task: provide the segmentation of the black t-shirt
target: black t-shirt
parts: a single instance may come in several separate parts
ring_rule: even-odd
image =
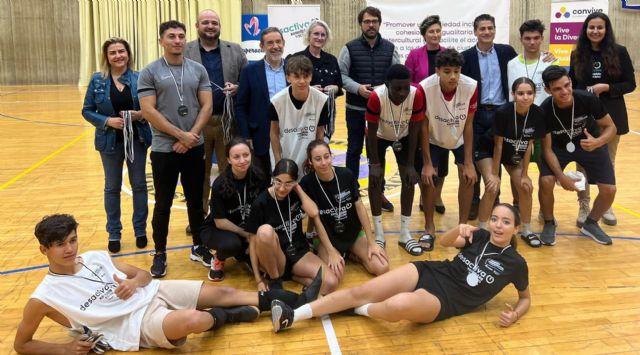
[[[252,204],[261,192],[267,189],[269,185],[269,181],[265,179],[259,180],[253,173],[248,172],[244,179],[238,180],[232,178],[232,183],[235,187],[235,193],[229,195],[225,188],[224,183],[228,178],[223,175],[219,176],[213,183],[210,203],[211,217],[217,219],[226,219],[239,226],[243,226],[242,212],[244,207],[244,215],[245,225],[249,218]]]
[[[529,141],[535,139],[544,137],[546,133],[544,112],[537,105],[532,104],[526,117],[521,115],[517,114],[517,126],[514,120],[514,103],[509,102],[499,107],[496,112],[493,130],[495,135],[503,137],[502,153],[501,162],[507,165],[513,165],[511,158],[516,151],[516,144],[520,141],[517,151],[518,155],[522,158],[528,147]],[[524,127],[525,119],[526,118],[526,127]]]
[[[436,67],[435,60],[436,56],[441,50],[439,47],[438,49],[432,50],[427,50],[428,64],[428,76],[434,75]]]
[[[323,106],[322,110],[319,117],[317,126],[319,127],[328,125],[329,120],[328,99]],[[300,101],[295,98],[292,93],[292,89],[293,88],[289,87],[289,96],[295,108],[298,110],[302,109],[303,104],[304,105],[305,101]],[[269,112],[269,117],[270,121],[279,121],[279,117],[274,105],[270,103]]]
[[[342,167],[335,167],[335,174],[340,185],[339,193],[335,178],[328,182],[317,179],[315,173],[310,173],[304,176],[300,182],[300,186],[317,205],[319,209],[320,218],[332,244],[338,250],[343,253],[349,250],[353,244],[362,228],[360,221],[357,214],[355,202],[360,198],[358,184],[352,173],[349,169]],[[336,216],[345,227],[344,232],[337,234],[334,227],[338,220]],[[337,212],[340,207],[340,213]],[[327,195],[330,200],[327,200]]]
[[[110,84],[110,97],[113,108],[116,115],[120,117],[120,112],[123,111],[133,110],[133,101],[131,93],[129,86],[125,85],[123,91],[118,90],[114,81],[113,77],[110,76],[111,83]],[[116,129],[116,142],[124,142],[124,137],[123,130]],[[136,129],[134,129],[134,139],[138,139],[138,133]]]
[[[439,283],[455,315],[464,314],[489,301],[511,282],[520,291],[524,291],[529,285],[527,262],[510,246],[504,248],[498,247],[489,242],[491,234],[483,228],[473,233],[472,243],[468,244],[451,260],[430,262],[430,268],[435,276],[433,282]],[[477,258],[479,259],[477,273],[479,282],[474,288],[467,283],[467,277],[474,267]],[[479,258],[486,245],[483,257]]]
[[[584,128],[588,130],[591,135],[598,137],[600,133],[599,127],[595,121],[603,118],[608,114],[600,100],[595,96],[584,91],[573,89],[574,106],[573,142],[577,147],[581,139],[585,139]],[[540,105],[545,114],[545,122],[547,133],[551,133],[552,143],[555,147],[564,149],[569,140],[569,136],[571,133],[572,107],[561,109],[555,105],[555,115],[552,106],[552,97],[549,97]]]
[[[255,200],[251,208],[251,213],[247,222],[245,230],[251,234],[255,234],[261,225],[268,224],[273,227],[278,236],[281,249],[286,252],[289,242],[287,234],[291,230],[292,241],[293,245],[298,249],[308,248],[304,233],[303,235],[302,221],[305,215],[300,199],[295,191],[291,191],[287,197],[282,200],[275,200],[271,195],[268,190],[264,190]],[[279,207],[276,206],[276,201]],[[291,221],[288,217],[291,216]]]

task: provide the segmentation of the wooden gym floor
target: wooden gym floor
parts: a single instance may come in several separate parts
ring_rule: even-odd
[[[264,314],[257,323],[226,327],[215,334],[209,332],[190,337],[185,346],[169,353],[328,353],[332,351],[350,353],[640,353],[640,190],[635,169],[640,155],[640,91],[627,96],[632,132],[622,138],[617,160],[618,191],[614,209],[619,221],[616,227],[603,227],[614,239],[613,246],[602,246],[580,235],[574,223],[578,208],[575,195],[556,188],[556,216],[559,222],[557,246],[532,249],[520,242],[520,251],[528,261],[533,304],[528,314],[510,328],[500,328],[497,321],[504,304],[516,302],[517,292],[510,285],[491,302],[470,314],[429,325],[415,325],[407,322],[389,323],[355,317],[336,315],[324,321],[316,319],[298,323],[295,328],[278,335],[271,333],[270,317]],[[71,213],[79,220],[80,250],[106,249],[105,214],[103,208],[103,174],[99,155],[93,148],[93,128],[80,115],[84,89],[71,86],[0,87],[0,130],[3,144],[0,150],[0,328],[0,354],[13,353],[13,340],[23,305],[46,272],[46,258],[40,254],[33,233],[34,225],[46,214]],[[187,221],[183,199],[177,195],[170,226],[168,279],[206,280],[207,269],[188,260],[189,239],[184,232]],[[397,207],[393,213],[384,213],[388,253],[393,268],[412,260],[438,260],[452,257],[457,251],[437,246],[434,251],[419,257],[411,257],[396,244],[399,221],[399,184],[393,160],[389,158],[387,194]],[[119,259],[147,270],[150,265],[152,244],[144,251],[135,249],[131,223],[131,200],[127,181],[123,189],[123,246]],[[457,223],[456,174],[447,179],[443,196],[447,211],[435,221],[440,231],[453,227]],[[227,279],[219,284],[245,289],[255,289],[253,279],[243,267],[229,260],[225,269]],[[338,127],[333,146],[337,161],[344,161],[346,130],[344,123],[344,100],[338,100]],[[55,342],[69,341],[64,328],[46,319],[35,337]],[[342,287],[357,285],[370,278],[362,267],[349,263]],[[416,234],[423,224],[416,197],[412,227]],[[510,189],[505,181],[501,200],[511,201]],[[533,228],[539,232],[542,226],[535,220],[539,207],[535,200]],[[151,201],[153,197],[150,165],[147,172]],[[299,291],[300,285],[286,282],[286,288]],[[537,179],[537,170],[532,164],[532,178]],[[145,353],[165,353],[161,350],[146,350]]]

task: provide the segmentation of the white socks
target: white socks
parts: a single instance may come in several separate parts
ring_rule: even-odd
[[[385,241],[384,234],[384,232],[382,222],[382,217],[381,215],[379,216],[372,216],[374,225],[374,232],[376,240],[383,241]]]
[[[523,224],[521,230],[521,234],[525,236],[532,234],[530,223],[526,224]]]
[[[312,318],[312,310],[309,304],[306,304],[294,310],[294,315],[293,322],[295,322],[299,320],[304,320]]]
[[[410,234],[409,227],[411,219],[411,216],[407,216],[401,215],[401,223],[399,241],[404,243],[411,239],[412,239]]]
[[[364,316],[369,317],[368,310],[370,303],[357,307],[353,309],[356,314]]]

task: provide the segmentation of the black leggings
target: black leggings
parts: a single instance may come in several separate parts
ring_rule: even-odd
[[[207,248],[216,250],[216,258],[222,261],[230,257],[235,257],[238,259],[243,260],[248,259],[248,255],[246,251],[249,245],[245,238],[235,233],[225,230],[218,229],[215,225],[215,223],[211,218],[207,218],[204,223],[200,234],[203,244]]]

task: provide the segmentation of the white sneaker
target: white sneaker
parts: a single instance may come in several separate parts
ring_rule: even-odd
[[[607,225],[611,226],[615,226],[617,223],[617,219],[613,212],[612,208],[610,207],[603,215],[601,219],[602,222]]]
[[[579,201],[579,209],[578,216],[576,220],[576,226],[580,228],[582,228],[587,217],[589,216],[590,212],[589,201],[586,201],[582,200],[584,201]]]

